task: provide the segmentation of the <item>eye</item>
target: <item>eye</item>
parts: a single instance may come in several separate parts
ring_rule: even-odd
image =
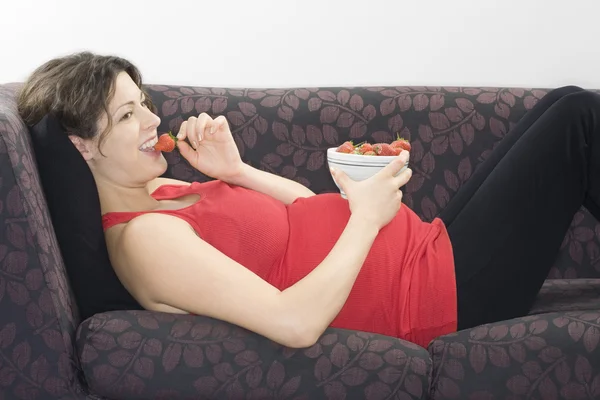
[[[121,121],[129,119],[132,115],[134,113],[130,112],[127,112],[121,119]]]

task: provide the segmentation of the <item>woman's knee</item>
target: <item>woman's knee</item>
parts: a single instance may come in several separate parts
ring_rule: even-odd
[[[600,117],[600,94],[587,90],[574,92],[566,95],[556,102],[555,106],[559,109],[561,114],[566,113],[568,117],[580,117],[585,116]]]
[[[545,96],[548,96],[556,98],[561,98],[571,94],[581,92],[586,90],[582,88],[577,86],[572,85],[566,86],[565,86],[553,89]]]

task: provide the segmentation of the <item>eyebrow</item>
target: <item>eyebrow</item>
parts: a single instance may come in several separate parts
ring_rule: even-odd
[[[129,105],[133,105],[134,103],[132,100],[121,105],[116,109],[112,115],[114,117],[117,112],[123,107]],[[144,98],[144,94],[141,90],[140,92],[140,99],[142,99]]]

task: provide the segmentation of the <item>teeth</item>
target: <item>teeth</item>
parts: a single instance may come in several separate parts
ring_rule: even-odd
[[[141,146],[140,146],[139,150],[143,150],[142,151],[151,149],[158,141],[158,138],[154,137],[156,138],[150,140],[146,142]]]

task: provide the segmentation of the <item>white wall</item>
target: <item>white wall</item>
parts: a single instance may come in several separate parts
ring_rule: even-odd
[[[596,0],[386,0],[111,0],[84,1],[75,0],[0,0],[0,82],[21,81],[38,65],[50,58],[81,49],[120,55],[132,60],[141,68],[148,83],[260,87],[362,85],[472,85],[550,87],[569,84],[600,88],[600,2]]]

